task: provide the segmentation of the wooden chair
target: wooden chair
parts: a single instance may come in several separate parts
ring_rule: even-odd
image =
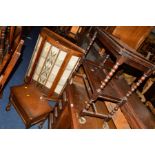
[[[0,29],[1,33],[0,39],[1,37],[0,50],[1,55],[0,58],[1,56],[0,65],[0,75],[2,75],[10,61],[15,51],[21,40],[22,28],[23,27],[8,26],[4,29],[4,27],[2,32],[1,29],[3,28]],[[6,36],[2,38],[1,38],[2,36]],[[17,32],[18,29],[18,34]]]
[[[52,111],[52,107],[48,104],[48,100],[44,97],[45,94],[41,92],[41,90],[36,84],[28,83],[29,84],[18,85],[20,86],[15,86],[11,87],[10,97],[9,98],[9,102],[7,106],[6,107],[6,111],[10,111],[11,105],[13,105],[25,124],[26,128],[30,128],[33,125],[37,123],[40,123],[39,128],[42,128],[44,122],[48,116],[51,111]],[[1,91],[9,75],[17,61],[20,55],[20,53],[19,53],[23,43],[23,41],[21,41],[13,55],[11,60],[6,70],[2,76],[0,78],[0,89]]]
[[[107,26],[105,29],[105,30],[113,35],[125,43],[132,48],[136,50],[141,46],[145,39],[146,39],[153,28],[152,26]]]
[[[0,92],[2,95],[2,91],[6,82],[8,81],[6,80],[10,77],[9,76],[11,73],[19,58],[21,54],[20,52],[24,42],[25,41],[21,40],[18,45],[10,60],[10,61],[6,67],[6,68],[2,74],[1,73],[0,80]]]
[[[60,36],[46,28],[43,28],[38,38],[34,52],[31,59],[25,79],[25,81],[28,83],[18,86],[11,87],[10,100],[6,108],[7,111],[10,110],[11,105],[13,105],[25,124],[26,128],[30,128],[34,124],[40,123],[40,128],[42,127],[43,123],[47,118],[49,114],[52,110],[52,107],[48,103],[48,98],[51,98],[56,101],[64,88],[66,84],[68,79],[70,78],[82,56],[84,55],[84,50]],[[46,98],[43,96],[49,96]]]
[[[11,87],[11,91],[10,95],[9,102],[6,108],[6,111],[9,111],[12,104],[22,119],[26,127],[26,128],[30,128],[31,126],[35,124],[40,123],[39,128],[42,128],[44,122],[47,118],[49,114],[52,110],[52,107],[48,104],[48,100],[43,97],[44,95],[39,88],[35,85],[31,83],[29,84],[25,84]]]

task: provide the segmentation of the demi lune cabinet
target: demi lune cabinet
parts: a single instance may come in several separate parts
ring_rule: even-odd
[[[67,82],[67,81],[71,76],[84,54],[84,50],[57,34],[46,28],[43,28],[39,35],[29,66],[26,75],[26,81],[31,81],[35,82],[43,87],[48,97],[52,97],[52,99],[57,99],[62,92]]]

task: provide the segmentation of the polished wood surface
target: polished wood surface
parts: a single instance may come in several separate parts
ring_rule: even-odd
[[[88,103],[82,111],[82,115],[87,116],[102,118],[107,121],[109,121],[118,110],[121,107],[126,104],[131,97],[134,92],[141,83],[149,76],[153,73],[155,69],[155,65],[149,61],[140,54],[123,42],[104,31],[99,28],[96,28],[97,34],[96,39],[97,39],[104,45],[106,49],[108,49],[109,54],[112,54],[116,59],[116,61],[113,66],[109,71],[107,70],[105,65],[100,66],[99,64],[97,65],[103,69],[98,72],[96,71],[96,75],[94,70],[100,70],[90,67],[90,69],[88,68],[89,64],[85,65],[85,61],[83,64],[84,68],[85,68],[86,76],[87,77],[91,87],[92,87],[92,94],[90,93],[89,101],[86,103]],[[143,74],[132,87],[125,91],[124,96],[120,96],[117,94],[117,98],[121,100],[111,111],[108,115],[97,113],[96,106],[95,108],[96,102],[100,96],[100,94],[104,95],[106,91],[107,91],[108,96],[109,94],[110,93],[106,90],[108,88],[108,84],[111,83],[112,87],[114,85],[113,81],[115,73],[116,73],[120,65],[123,65],[124,63],[128,64],[128,65],[137,69],[143,72]],[[142,121],[144,123],[138,123],[141,124],[141,128],[154,128],[153,123],[152,125],[148,124],[150,123],[154,122],[152,120],[146,125],[143,124],[147,123]],[[117,93],[123,92],[124,92],[123,88],[121,86],[121,82],[119,87],[123,89],[121,90],[116,90]],[[104,72],[105,73],[105,77],[98,78],[99,75]],[[130,112],[132,116],[133,112],[134,111],[138,116],[139,112],[140,111],[135,111],[134,110]],[[89,111],[90,107],[93,107],[94,112]],[[110,95],[112,95],[111,99],[113,99],[114,96],[115,98],[113,91]],[[136,120],[142,118],[137,118],[130,116]],[[92,74],[93,75],[89,74],[93,71],[94,75]],[[144,120],[148,117],[145,114],[145,119],[142,119]],[[98,82],[98,85],[95,89],[95,84],[96,86]],[[134,121],[131,123],[133,124],[136,122]],[[132,125],[136,128],[136,125]],[[150,118],[152,119],[151,115]],[[108,98],[103,98],[106,99]],[[136,108],[137,104],[135,107]],[[140,129],[140,124],[139,127]]]
[[[6,48],[5,55],[3,55],[3,60],[0,65],[0,74],[4,74],[2,73],[6,70],[4,69],[7,69],[7,66],[12,57],[12,56],[14,53],[16,49],[19,44],[21,39],[22,27],[8,26],[8,30],[9,30],[7,33],[6,40],[4,40],[5,43],[6,41],[5,46],[7,46]],[[18,31],[18,33],[15,33],[15,29],[19,30]]]
[[[6,66],[9,61],[11,57],[11,55],[12,54],[8,53],[4,56],[2,63],[0,65],[0,73],[1,75],[4,70],[5,70]]]
[[[122,109],[119,109],[112,118],[113,121],[117,129],[131,129],[131,128],[125,116],[121,110]],[[105,104],[109,112],[116,106],[111,102],[109,102],[105,101]]]
[[[59,49],[59,53],[61,52],[65,52],[66,55],[59,70],[58,71],[55,78],[50,87],[48,87],[44,85],[42,85],[46,90],[44,91],[48,92],[48,97],[52,97],[53,100],[57,100],[60,94],[55,92],[55,90],[57,87],[61,78],[67,67],[72,57],[77,57],[79,60],[76,62],[78,63],[81,58],[84,54],[85,52],[83,49],[76,45],[64,38],[50,30],[46,28],[43,28],[40,33],[40,37],[42,37],[42,40],[40,45],[38,48],[37,55],[31,67],[31,71],[29,75],[26,75],[26,82],[28,82],[33,81],[33,77],[35,73],[36,69],[38,65],[38,61],[39,61],[42,54],[43,50],[44,47],[47,42],[52,46],[53,46]],[[57,59],[55,59],[55,61],[52,66],[50,72],[52,72],[55,65]],[[71,72],[70,75],[72,74],[75,69],[75,67],[73,67]],[[63,90],[65,86],[66,85],[64,85]],[[44,65],[43,63],[42,65]],[[36,82],[38,82],[37,80]],[[58,56],[57,57],[58,59]]]
[[[43,99],[43,93],[33,85],[25,85],[25,84],[21,86],[15,86],[11,87],[10,97],[9,98],[9,102],[6,108],[7,111],[9,111],[12,104],[14,106],[16,110],[19,114],[25,124],[26,128],[30,128],[33,125],[37,123],[39,123],[45,120],[48,116],[52,109],[47,103],[48,101]],[[7,80],[17,61],[20,55],[20,53],[22,46],[24,42],[22,39],[17,47],[17,48],[13,54],[9,63],[6,69],[0,78],[0,86],[1,86],[0,90],[2,90],[6,81]]]
[[[155,67],[155,65],[148,60],[142,55],[132,48],[130,47],[126,44],[118,39],[107,33],[103,31],[98,28],[97,27],[98,33],[98,39],[102,42],[105,47],[109,49],[109,53],[110,52],[118,59],[120,57],[124,57],[124,63],[125,63],[144,72],[145,71],[147,71],[149,69],[154,69]]]
[[[112,32],[113,35],[127,44],[131,47],[137,50],[141,45],[146,38],[149,34],[151,31],[153,27],[149,26],[115,26],[115,27]]]
[[[100,67],[96,64],[91,61],[87,60],[84,60],[83,63],[83,67],[91,87],[91,88],[93,92],[91,93],[98,93],[97,91],[101,84],[101,82],[106,76],[106,71],[107,73],[109,68],[109,70],[111,69],[108,65],[105,69],[105,66],[104,69]],[[101,98],[108,100],[112,102],[116,102],[117,103],[121,102],[121,100],[118,96],[117,92],[113,91],[112,89],[113,85],[110,83],[108,83],[104,90],[103,89],[102,93],[100,93],[97,95]]]
[[[60,47],[63,49],[65,46],[65,50],[66,49],[70,51],[73,51],[79,53],[76,51],[79,51],[83,53],[84,53],[84,50],[75,44],[74,44],[63,37],[62,37],[59,35],[53,32],[46,28],[43,28],[42,32],[41,30],[41,35],[47,37],[47,39],[52,40],[52,41],[55,40],[59,46]]]
[[[76,82],[73,81],[73,84],[71,84],[67,91],[68,91],[69,102],[70,102],[69,106],[71,114],[72,122],[72,128],[90,128],[88,129],[104,128],[104,123],[103,119],[92,117],[86,116],[82,118],[80,113],[85,106],[85,105],[89,100],[86,89],[84,85],[84,83],[79,85],[78,82],[74,81]],[[104,103],[103,105],[103,101],[98,100],[98,102],[96,104],[96,108],[97,108],[99,113],[103,113],[107,114],[108,112],[107,108],[106,107]],[[110,128],[116,128],[113,121],[112,120],[108,122],[109,129]],[[87,121],[84,124],[82,121],[83,118]]]
[[[58,120],[55,120],[55,123],[50,127],[53,128],[103,128],[104,125],[102,120],[98,118],[87,116],[83,117],[87,119],[87,123],[83,124],[80,124],[79,121],[80,112],[85,105],[85,104],[88,100],[88,96],[87,91],[85,87],[84,82],[82,77],[75,77],[72,84],[67,86],[65,93],[67,93],[67,98],[66,96],[67,101],[64,105],[64,109],[66,109],[61,111],[60,116],[58,114]],[[114,116],[113,121],[109,124],[109,128],[130,128],[130,127],[134,129],[151,129],[155,127],[155,118],[146,107],[140,100],[136,94],[137,93],[133,93],[128,100],[121,108],[121,109],[123,113],[118,115]],[[116,77],[111,84],[113,85],[112,90],[117,92],[120,98],[123,97],[130,88],[125,80],[121,78],[117,79]],[[108,109],[107,109],[109,102],[108,104],[105,100],[105,105],[103,101],[99,100],[96,105],[99,110],[99,112],[107,114],[108,113]]]
[[[45,98],[44,100],[44,95],[40,89],[36,87],[38,86],[37,85],[29,84],[23,84],[23,85],[11,87],[10,97],[9,98],[9,102],[7,106],[6,105],[6,110],[9,111],[12,104],[16,110],[19,114],[19,115],[22,119],[26,127],[26,128],[30,128],[33,125],[37,123],[40,123],[40,127],[42,127],[43,123],[47,118],[52,109],[52,108],[49,104],[48,106],[48,102]],[[0,82],[1,86],[1,90],[2,89],[5,83],[18,59],[20,55],[20,51],[24,42],[21,40],[16,50],[13,54],[11,60],[7,66],[6,71],[5,69],[4,74],[2,74]]]
[[[10,97],[9,98],[9,102],[6,108],[7,111],[9,111],[12,104],[22,119],[24,123],[26,128],[30,128],[33,125],[39,123],[43,123],[47,118],[49,114],[52,110],[52,107],[48,104],[48,100],[46,99],[44,99],[44,95],[35,85],[31,84],[22,84],[24,85],[15,86],[11,87]]]
[[[97,30],[96,36],[91,40],[90,45],[86,48],[88,48],[88,53],[95,39],[99,40],[105,48],[107,53],[111,55],[111,54],[116,58],[116,62],[112,64],[111,60],[106,60],[102,65],[97,63],[91,62],[88,60],[82,60],[82,66],[85,70],[80,74],[75,74],[74,78],[69,82],[65,90],[60,102],[58,102],[54,108],[54,111],[49,119],[50,124],[50,128],[75,128],[79,129],[84,128],[132,128],[136,129],[140,128],[149,129],[155,128],[155,118],[140,100],[134,92],[140,84],[144,81],[146,77],[151,75],[155,69],[155,65],[149,61],[134,49],[123,42],[119,39],[98,28],[94,28]],[[115,74],[118,70],[119,66],[125,64],[126,64],[139,70],[144,73],[141,77],[131,88],[124,79],[120,76]],[[59,103],[61,103],[63,108],[59,109]],[[113,102],[114,103],[108,103],[106,100]]]
[[[84,108],[85,104],[88,100],[88,97],[87,92],[85,87],[84,82],[82,77],[77,75],[72,79],[72,83],[67,85],[66,90],[65,88],[64,94],[65,94],[61,102],[62,102],[62,107],[63,107],[60,111],[60,109],[57,102],[57,104],[54,108],[54,109],[57,108],[57,111],[58,115],[55,115],[54,111],[50,119],[53,119],[52,123],[51,128],[63,128],[82,129],[94,129],[98,128],[100,129],[106,127],[103,125],[105,125],[102,119],[86,116],[84,118],[80,118],[80,114],[82,109]],[[99,113],[100,112],[108,113],[108,111],[103,101],[98,101],[97,104],[97,108],[99,109]],[[117,128],[112,120],[108,122],[108,128]]]
[[[133,93],[128,99],[127,101],[121,108],[122,111],[129,123],[132,128],[148,128],[152,129],[155,128],[155,117],[140,100],[137,95],[136,93]],[[112,81],[114,91],[117,91],[120,97],[123,97],[127,92],[130,88],[125,80],[126,79],[120,78],[118,79],[114,79],[113,83]]]
[[[7,66],[7,67],[4,72],[0,77],[0,92],[1,92],[8,78],[17,62],[21,54],[21,50],[24,43],[23,39],[22,41],[21,39],[20,43],[19,43],[17,48],[13,54],[9,63]]]

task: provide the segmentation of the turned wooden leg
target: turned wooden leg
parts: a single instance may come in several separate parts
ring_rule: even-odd
[[[11,107],[11,103],[10,100],[6,107],[6,111],[10,111]]]
[[[78,71],[84,59],[84,57],[86,57],[86,55],[87,55],[95,40],[97,35],[97,31],[96,31],[93,36],[90,42],[85,51],[85,55],[82,59],[81,57],[81,59],[73,74],[73,78],[75,75]]]
[[[40,121],[38,128],[41,129],[42,129],[45,122],[45,121],[44,119],[41,123]]]
[[[86,100],[85,104],[86,102],[86,106],[85,109],[88,110],[90,110],[88,109],[92,106],[94,106],[94,102],[97,100],[98,96],[95,92],[91,97],[89,101],[87,102]]]
[[[101,68],[103,68],[108,59],[109,59],[110,55],[106,55],[104,60],[102,60],[104,61],[100,63],[99,66]]]
[[[3,95],[3,91],[0,91],[0,99],[2,99]]]
[[[53,114],[52,111],[49,115],[48,120],[48,129],[52,129],[53,119]]]
[[[31,127],[31,123],[29,122],[27,122],[25,126],[26,126],[26,129],[29,129]]]
[[[153,73],[153,70],[149,69],[151,70],[149,70],[143,74],[139,80],[133,85],[132,85],[130,90],[126,93],[125,97],[128,98],[140,85],[147,77]]]
[[[88,52],[92,46],[97,36],[97,32],[96,30],[90,42],[85,51],[86,53],[85,54],[89,53]]]
[[[141,83],[146,79],[147,75],[147,74],[144,73],[142,77],[136,82],[126,94],[125,97],[127,98],[136,90],[138,86],[140,86]]]
[[[148,75],[144,73],[142,77],[135,83],[136,84],[131,87],[131,88],[122,99],[122,102],[120,104],[116,105],[114,109],[110,112],[109,113],[109,117],[110,115],[109,119],[105,120],[108,121],[110,120],[110,116],[111,117],[117,112],[120,107],[126,103],[127,99],[137,88],[146,78]]]
[[[124,61],[124,59],[122,58],[118,59],[117,61],[111,70],[108,74],[109,75],[106,75],[105,79],[102,81],[101,82],[100,88],[97,89],[97,92],[100,93],[104,88],[112,77],[118,68]]]
[[[136,90],[138,86],[140,86],[141,83],[145,80],[148,75],[144,73],[143,75],[131,88],[122,99],[122,102],[114,107],[112,111],[110,112],[109,112],[108,116],[109,114],[109,118],[106,119],[107,122],[111,119],[113,115],[117,112],[119,108],[127,102],[127,98]]]
[[[109,121],[112,117],[113,113],[118,110],[117,106],[111,113],[108,114],[110,115],[106,115],[98,113],[96,108],[95,106],[95,102],[97,99],[99,95],[105,87],[114,74],[118,68],[125,60],[123,57],[120,57],[117,61],[116,63],[111,70],[107,75],[103,81],[101,81],[101,85],[100,86],[96,91],[97,92],[94,92],[90,99],[88,103],[86,103],[86,107],[82,110],[81,115],[82,116],[86,116],[84,115],[100,118],[106,120],[104,121]],[[91,106],[92,106],[94,112],[88,111]]]
[[[122,102],[116,105],[108,114],[107,120],[106,118],[105,120],[106,122],[110,121],[115,113],[119,110],[120,107],[126,103],[127,99],[125,96],[122,100]]]

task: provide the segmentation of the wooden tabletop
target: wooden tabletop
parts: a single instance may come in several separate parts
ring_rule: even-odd
[[[154,64],[148,60],[142,55],[132,48],[130,47],[126,44],[120,40],[104,31],[97,27],[97,33],[98,31],[97,37],[108,50],[108,51],[112,53],[116,58],[123,57],[125,58],[125,63],[129,65],[142,71],[147,71],[149,69],[155,70],[155,64]]]
[[[90,84],[91,88],[93,91],[93,93],[97,93],[97,89],[100,88],[101,82],[102,81],[105,79],[106,75],[102,68],[101,68],[96,64],[89,60],[84,60],[83,62],[83,66],[87,77]],[[109,101],[118,103],[122,101],[121,100],[118,96],[117,92],[112,89],[113,87],[111,83],[108,83],[106,86],[99,95],[99,97]],[[112,78],[111,80],[113,80]]]

